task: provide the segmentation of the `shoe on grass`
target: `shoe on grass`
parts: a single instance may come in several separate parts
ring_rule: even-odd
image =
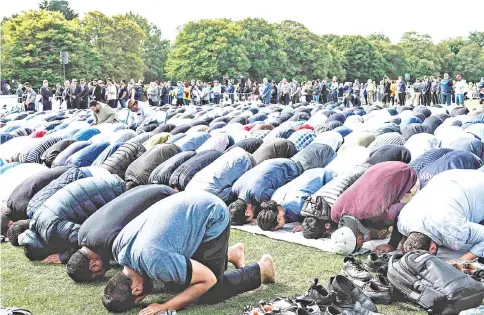
[[[377,308],[370,298],[367,297],[364,292],[351,281],[347,278],[343,276],[337,275],[332,283],[332,289],[336,292],[336,296],[337,302],[344,302],[349,301],[353,304],[359,303],[360,306],[372,312],[377,312]]]
[[[345,310],[335,305],[332,305],[328,306],[324,315],[354,315],[354,314],[353,310]]]
[[[342,274],[347,277],[361,281],[368,281],[372,278],[372,274],[366,270],[361,262],[350,256],[346,256],[343,260],[343,267],[341,271]]]
[[[367,258],[366,260],[366,264],[371,271],[376,272],[381,267],[386,266],[387,268],[389,261],[389,256],[385,254],[381,255],[379,255],[375,253],[370,253]]]
[[[314,303],[321,307],[321,306],[325,306],[330,305],[335,301],[334,294],[325,289],[322,285],[318,284],[318,279],[315,279],[306,293],[301,296],[296,296],[296,301],[304,305],[309,305]]]
[[[390,288],[380,284],[379,282],[375,281],[370,281],[364,286],[363,291],[367,297],[369,297],[374,303],[379,304],[390,304],[391,302],[391,295]]]

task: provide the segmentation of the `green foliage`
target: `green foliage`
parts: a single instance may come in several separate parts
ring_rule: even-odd
[[[473,31],[475,32],[470,32],[469,36],[469,40],[473,43],[475,43],[479,45],[480,47],[484,47],[484,32]]]
[[[383,33],[373,33],[368,36],[367,37],[368,40],[372,41],[381,42],[385,42],[390,44],[391,42],[390,38],[386,35]]]
[[[202,20],[185,24],[179,33],[172,48],[169,53],[166,65],[166,73],[169,78],[179,80],[199,79],[206,80],[219,79],[226,75],[233,78],[243,75],[247,75],[250,67],[250,64],[244,44],[243,30],[238,23],[225,19],[217,19],[215,20]]]
[[[67,20],[72,20],[78,17],[78,14],[69,7],[69,4],[67,0],[43,0],[43,1],[39,3],[39,8],[44,10],[53,11],[59,12],[62,13]]]
[[[382,78],[386,74],[385,72],[386,62],[382,55],[373,45],[369,40],[361,36],[353,35],[345,35],[333,40],[332,45],[341,52],[346,59],[343,63],[343,67],[346,71],[348,80],[352,81],[356,79],[362,80]]]
[[[476,43],[472,43],[474,44],[467,45],[461,48],[458,54],[456,54],[453,63],[453,74],[459,74],[457,73],[463,74],[464,78],[469,82],[477,82],[481,79],[479,78],[484,76],[484,48],[482,48]]]
[[[42,80],[46,79],[52,82],[62,82],[63,74],[60,62],[60,51],[69,51],[69,65],[65,68],[69,75],[78,77],[90,75],[101,75],[99,56],[88,46],[82,41],[80,34],[80,24],[75,20],[67,21],[61,13],[41,10],[43,11],[29,11],[2,23],[2,73],[4,77],[19,79],[23,82],[27,81],[37,87],[41,85]]]
[[[428,34],[421,34],[414,32],[408,32],[403,34],[402,38],[399,45],[402,49],[407,64],[407,68],[405,72],[410,73],[411,77],[414,78],[433,75],[441,75],[441,68],[443,61],[438,51],[437,47],[433,44],[432,39]]]
[[[164,79],[165,75],[164,66],[166,62],[170,46],[170,42],[168,40],[162,39],[162,30],[142,16],[131,12],[126,15],[128,19],[133,19],[142,30],[145,35],[145,39],[143,45],[143,53],[142,58],[147,70],[143,74],[145,83],[160,79]]]
[[[280,80],[286,75],[285,70],[288,63],[288,57],[284,49],[284,41],[280,34],[277,30],[277,26],[269,23],[263,19],[255,18],[248,18],[241,21],[240,25],[243,31],[244,44],[250,65],[248,72],[249,77],[253,80],[260,81],[266,76],[269,80]]]

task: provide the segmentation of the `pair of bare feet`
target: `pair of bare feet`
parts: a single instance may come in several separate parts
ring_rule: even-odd
[[[275,269],[273,260],[271,256],[266,254],[262,256],[258,264],[260,268],[261,276],[261,283],[273,283],[275,280]],[[243,243],[238,243],[228,248],[228,258],[229,262],[233,264],[237,269],[240,268],[245,267],[245,247]]]

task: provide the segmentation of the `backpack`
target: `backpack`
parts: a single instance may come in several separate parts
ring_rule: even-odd
[[[457,314],[461,311],[476,307],[480,305],[484,298],[484,285],[433,255],[426,251],[411,251],[406,254],[395,254],[391,259],[388,266],[388,279],[393,287],[411,301],[426,309],[429,313],[446,315]]]

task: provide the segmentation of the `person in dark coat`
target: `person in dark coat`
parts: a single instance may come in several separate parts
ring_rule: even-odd
[[[149,178],[149,182],[154,184],[169,185],[170,178],[177,168],[190,159],[196,155],[196,151],[186,151],[177,154],[164,162],[154,169]]]
[[[263,144],[263,141],[259,139],[255,138],[248,138],[240,141],[236,143],[227,149],[226,152],[236,147],[239,147],[252,154],[253,153]]]
[[[104,103],[105,102],[103,96],[103,89],[102,84],[103,86],[103,81],[102,80],[94,81],[93,80],[94,87],[93,96],[96,101]]]
[[[109,262],[112,258],[112,245],[116,237],[125,226],[151,206],[167,197],[176,193],[173,189],[163,185],[148,185],[136,187],[108,203],[92,215],[81,225],[78,235],[78,244],[80,248],[77,252],[72,255],[67,264],[67,273],[75,282],[86,282],[91,281],[104,275],[110,268]],[[132,200],[138,200],[134,204]]]
[[[67,90],[68,100],[67,105],[68,105],[67,109],[72,109],[79,108],[80,100],[79,96],[81,93],[81,88],[77,83],[77,79],[72,79],[71,83],[68,88]]]
[[[276,139],[268,141],[262,144],[253,154],[254,159],[258,165],[259,164],[266,160],[277,158],[290,158],[294,156],[298,152],[295,145],[289,140],[280,138],[276,138]]]
[[[110,156],[101,164],[101,167],[107,170],[112,174],[116,174],[122,178],[124,178],[126,171],[130,164],[140,157],[146,151],[145,147],[141,144],[137,142],[128,142],[123,144]]]
[[[82,109],[86,109],[88,108],[89,98],[89,90],[87,85],[85,81],[85,79],[81,79],[80,82],[80,93],[77,94],[78,103],[78,107],[76,108]]]
[[[41,97],[42,95],[42,100],[43,110],[46,111],[48,110],[52,110],[52,104],[53,94],[51,90],[49,89],[47,80],[45,80],[44,79],[42,88],[40,89]]]
[[[28,230],[19,237],[19,245],[26,246],[25,253],[30,260],[44,260],[49,263],[57,263],[66,262],[74,251],[78,249],[78,232],[81,225],[88,217],[112,200],[124,193],[126,189],[125,182],[117,175],[108,175],[101,177],[91,177],[78,180],[64,187],[53,195],[35,212],[30,221]]]

